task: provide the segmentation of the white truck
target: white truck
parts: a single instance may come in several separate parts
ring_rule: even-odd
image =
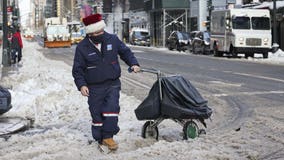
[[[212,11],[210,25],[211,36],[210,45],[210,50],[213,51],[214,56],[223,56],[224,53],[228,53],[235,57],[240,53],[244,54],[246,58],[250,56],[253,57],[255,53],[259,53],[263,55],[263,58],[268,58],[268,53],[271,49],[272,42],[270,12],[266,9],[228,9],[224,10],[216,10]]]
[[[59,17],[52,17],[50,18],[45,19],[44,36],[44,47],[50,48],[65,47],[71,47],[71,36],[68,29],[66,17],[60,20]]]

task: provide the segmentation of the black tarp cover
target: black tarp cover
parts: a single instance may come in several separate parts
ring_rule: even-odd
[[[10,110],[12,106],[11,105],[11,95],[8,89],[4,88],[1,85],[0,88],[0,115]]]
[[[154,83],[148,95],[144,101],[135,109],[135,113],[138,120],[147,120],[156,119],[159,117],[173,118],[180,119],[206,119],[210,117],[212,113],[212,109],[207,106],[207,101],[203,99],[203,98],[193,85],[189,81],[185,79],[181,76],[173,76],[169,77],[162,77],[161,80],[162,93],[163,97],[161,103],[159,97],[159,87],[158,80]]]

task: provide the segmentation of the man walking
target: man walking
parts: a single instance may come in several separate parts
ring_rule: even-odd
[[[20,62],[22,57],[22,52],[23,44],[20,32],[20,30],[18,27],[16,31],[12,36],[11,42],[12,56],[14,63],[16,63],[16,56],[18,59],[17,61]]]
[[[100,14],[94,14],[83,19],[87,35],[77,46],[74,58],[74,62],[72,72],[76,86],[83,96],[87,96],[88,98],[89,109],[92,117],[92,137],[101,145],[105,145],[111,150],[116,150],[118,147],[117,143],[113,140],[113,136],[119,132],[118,121],[118,116],[120,109],[119,104],[119,100],[121,85],[119,78],[121,75],[121,69],[119,63],[118,57],[124,61],[135,73],[140,71],[139,63],[131,51],[117,36],[107,33],[104,29],[106,25]]]

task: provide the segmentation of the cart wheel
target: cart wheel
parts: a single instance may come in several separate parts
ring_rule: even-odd
[[[145,122],[145,123],[142,128],[142,137],[145,138],[153,138],[157,140],[158,140],[159,132],[158,133],[158,128],[157,126],[153,127],[151,127],[151,124],[154,122],[152,121],[149,121]]]
[[[197,137],[198,135],[199,129],[197,125],[194,121],[187,121],[184,126],[183,129],[184,135],[184,139],[187,140],[188,138],[192,138],[193,139]]]

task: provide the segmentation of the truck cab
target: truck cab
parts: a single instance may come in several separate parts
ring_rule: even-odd
[[[228,9],[226,10],[216,10],[212,12],[211,19],[211,34],[210,49],[215,56],[223,56],[223,53],[228,53],[234,56],[238,56],[239,53],[245,54],[246,59],[248,56],[254,57],[254,54],[258,53],[263,55],[263,58],[268,58],[268,53],[271,49],[272,40],[271,35],[270,13],[269,10],[263,9]]]

